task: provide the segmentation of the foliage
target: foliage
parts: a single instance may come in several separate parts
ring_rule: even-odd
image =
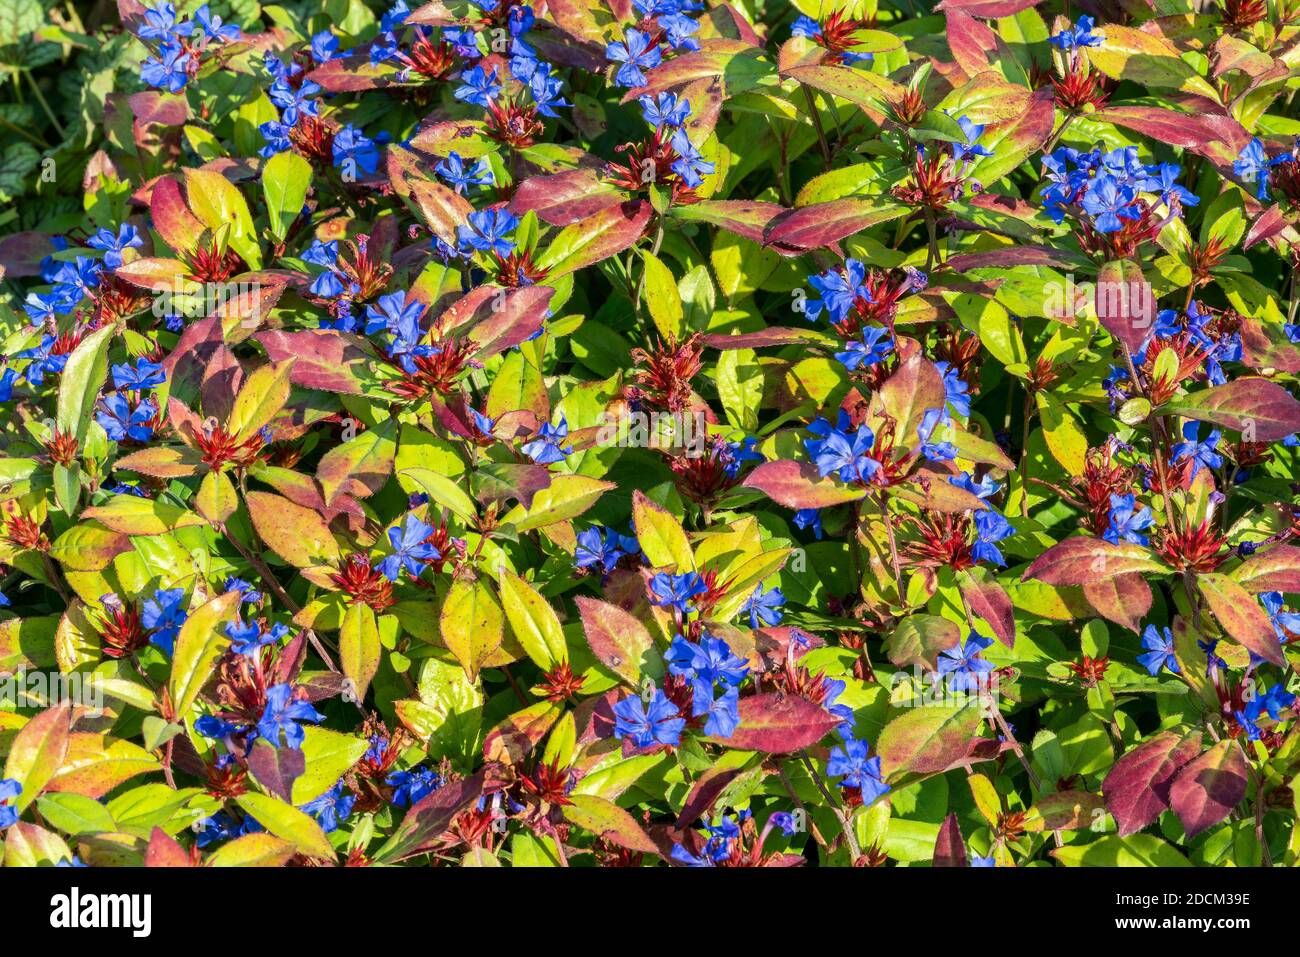
[[[1054,0],[945,0],[941,5],[683,0],[450,0],[381,9],[365,0],[94,6],[16,0],[0,11],[0,48],[12,101],[0,105],[1,226],[0,669],[9,676],[0,717],[5,864],[220,866],[301,862],[495,866],[1236,865],[1295,863],[1300,554],[1296,489],[1300,242],[1300,9],[1294,1],[1091,5],[1073,24]]]

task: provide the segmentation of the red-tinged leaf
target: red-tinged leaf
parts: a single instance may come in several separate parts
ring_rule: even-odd
[[[944,0],[935,7],[939,10],[959,10],[978,17],[993,19],[1010,16],[1037,5],[1042,0]]]
[[[825,343],[825,334],[813,329],[807,329],[773,326],[760,331],[733,335],[721,334],[708,334],[703,337],[704,345],[724,351],[750,348],[753,349],[802,343]]]
[[[183,846],[159,827],[155,826],[152,830],[144,858],[144,866],[149,867],[193,867],[197,865]]]
[[[1003,247],[988,251],[962,254],[952,257],[946,265],[958,272],[987,268],[1021,266],[1073,267],[1079,264],[1077,257],[1068,252],[1038,245],[1029,244]]]
[[[1264,323],[1257,319],[1245,317],[1240,334],[1243,354],[1242,362],[1255,370],[1273,369],[1288,374],[1300,373],[1300,346],[1290,341],[1281,323]]]
[[[398,70],[394,65],[385,63],[372,65],[367,54],[351,55],[332,59],[309,73],[306,78],[318,84],[326,93],[349,93],[377,89],[395,84]]]
[[[793,752],[816,744],[840,723],[840,719],[801,697],[779,693],[765,693],[740,699],[738,707],[739,724],[732,736],[726,739],[711,739],[730,748],[780,754]]]
[[[626,103],[648,94],[652,95],[675,88],[698,79],[711,79],[724,84],[726,95],[734,95],[757,86],[760,80],[774,72],[774,68],[764,57],[764,51],[752,47],[742,41],[715,38],[701,42],[701,49],[677,56],[646,72],[648,84],[626,92],[622,100]]]
[[[570,798],[571,803],[561,809],[566,820],[604,840],[640,853],[659,856],[659,849],[643,829],[627,811],[606,799],[592,795],[574,794]]]
[[[1083,595],[1097,612],[1107,619],[1137,633],[1142,630],[1142,623],[1152,604],[1153,596],[1149,586],[1140,574],[1126,574],[1103,580],[1083,582]]]
[[[202,222],[192,213],[186,200],[183,187],[178,177],[164,176],[155,182],[150,199],[150,217],[154,228],[167,244],[176,252],[189,252],[194,251],[205,228]]]
[[[662,676],[663,670],[662,662],[654,647],[654,641],[644,624],[622,608],[604,601],[577,595],[576,601],[588,645],[599,662],[634,688],[639,688],[643,673],[656,678]]]
[[[970,492],[951,484],[949,476],[923,467],[914,475],[910,484],[893,486],[888,491],[889,496],[912,503],[923,509],[955,514],[986,508],[986,504]]]
[[[486,761],[507,764],[520,764],[546,736],[563,714],[563,708],[554,702],[540,701],[511,715],[489,731],[484,740],[484,755]]]
[[[3,778],[17,780],[22,786],[22,790],[12,803],[16,810],[20,813],[34,801],[63,765],[68,754],[73,719],[71,706],[65,702],[41,712],[30,719],[18,732],[10,744]]]
[[[1096,308],[1097,316],[1103,327],[1132,352],[1139,351],[1154,322],[1156,306],[1151,287],[1144,278],[1140,265],[1132,260],[1112,260],[1102,266],[1097,279]]]
[[[483,793],[490,770],[485,768],[472,776],[448,783],[411,806],[390,838],[373,857],[379,863],[393,862],[412,855],[435,843],[447,832],[455,818],[476,803]]]
[[[1249,592],[1256,593],[1274,591],[1300,593],[1300,547],[1284,544],[1275,544],[1266,550],[1256,553],[1231,573],[1231,578]]]
[[[877,752],[881,759],[881,769],[886,780],[896,780],[907,773],[928,774],[941,772],[967,757],[971,741],[975,738],[982,719],[980,707],[973,700],[962,707],[914,707],[894,716],[884,725],[877,742]]]
[[[1229,142],[1237,136],[1233,126],[1240,130],[1240,124],[1229,116],[1208,114],[1195,115],[1155,106],[1121,104],[1107,107],[1090,115],[1091,120],[1108,122],[1134,131],[1168,145],[1199,151],[1210,142]]]
[[[465,224],[469,214],[474,211],[474,207],[465,197],[435,181],[420,177],[410,177],[406,183],[421,213],[423,219],[435,235],[453,248],[458,242],[458,228]]]
[[[883,120],[889,107],[903,92],[900,86],[880,75],[839,65],[815,64],[800,64],[784,70],[782,75],[857,105],[875,122]]]
[[[1139,545],[1125,543],[1114,545],[1102,539],[1081,536],[1067,539],[1050,548],[1031,563],[1022,576],[1022,582],[1032,578],[1054,586],[1077,585],[1104,580],[1131,573],[1170,572],[1169,568],[1159,561],[1151,550]]]
[[[932,858],[932,867],[968,867],[968,862],[965,845],[960,830],[956,813],[949,813],[940,827],[936,840]]]
[[[782,252],[804,251],[825,247],[872,226],[902,217],[908,210],[903,206],[879,200],[842,199],[786,211],[772,220],[765,231],[762,245],[775,247]]]
[[[891,663],[901,668],[913,665],[930,670],[934,669],[937,657],[941,652],[958,644],[962,636],[957,624],[948,619],[933,615],[913,614],[899,622],[885,642],[886,652]]]
[[[532,210],[544,222],[557,226],[567,226],[627,200],[627,194],[613,186],[595,169],[582,168],[553,174],[530,177],[519,184],[508,206],[509,211],[518,217]]]
[[[55,251],[50,235],[46,233],[28,231],[13,234],[0,239],[0,278],[28,278],[41,275],[40,262]]]
[[[202,458],[198,452],[187,448],[158,447],[144,449],[118,459],[114,464],[117,469],[131,471],[160,478],[175,478],[192,476],[201,464]]]
[[[1182,396],[1165,405],[1162,411],[1174,413],[1242,432],[1245,440],[1258,442],[1273,442],[1300,431],[1300,402],[1279,383],[1259,377],[1243,377],[1219,386]]]
[[[259,784],[272,794],[287,802],[292,802],[292,783],[306,772],[305,759],[301,749],[272,746],[265,741],[260,740],[255,742],[247,758],[248,769]]]
[[[709,200],[687,206],[674,206],[670,212],[675,219],[691,222],[702,222],[717,226],[743,238],[761,244],[769,226],[776,217],[788,211],[784,207],[773,203],[751,200]]]
[[[1169,804],[1182,823],[1189,840],[1206,829],[1226,819],[1246,794],[1248,768],[1239,743],[1234,740],[1222,740],[1182,768],[1175,779],[1169,793]]]
[[[881,412],[895,423],[895,442],[900,449],[910,449],[920,445],[919,430],[927,411],[944,408],[946,394],[942,376],[933,363],[918,353],[905,360],[879,388],[872,406],[872,427]]]
[[[1196,577],[1198,589],[1215,618],[1228,636],[1260,657],[1282,667],[1286,666],[1279,639],[1266,612],[1258,601],[1245,589],[1226,575],[1219,573],[1199,573]]]
[[[813,465],[790,460],[779,460],[760,464],[746,477],[743,486],[761,491],[780,504],[793,509],[828,507],[864,498],[865,490],[844,485],[829,478],[821,478]]]
[[[648,201],[634,200],[615,206],[611,206],[566,227],[555,236],[538,259],[538,267],[548,269],[548,278],[553,279],[594,264],[622,252],[634,244],[642,235],[653,213],[653,208]]]
[[[1045,795],[1035,804],[1026,823],[1026,828],[1033,831],[1052,830],[1081,830],[1092,826],[1094,822],[1093,812],[1104,807],[1101,796],[1090,792],[1074,790],[1065,790]]]
[[[1115,817],[1120,837],[1135,833],[1155,821],[1161,812],[1169,807],[1169,796],[1173,781],[1178,772],[1199,754],[1202,738],[1200,730],[1183,735],[1169,730],[1146,740],[1122,756],[1114,765],[1102,783],[1102,791],[1108,811]]]
[[[1260,242],[1271,240],[1287,230],[1290,226],[1280,206],[1274,204],[1263,211],[1251,225],[1243,239],[1243,249],[1248,249]]]
[[[299,568],[332,562],[339,558],[338,546],[321,516],[313,510],[298,505],[280,496],[265,492],[249,491],[245,499],[252,522],[262,540],[283,559]]]
[[[679,829],[689,827],[706,814],[713,804],[726,789],[743,771],[744,767],[722,767],[714,766],[707,769],[694,783],[678,816],[675,826]]]
[[[369,368],[370,354],[359,337],[331,330],[312,330],[294,331],[270,330],[254,336],[274,363],[297,358],[289,376],[292,383],[307,388],[349,394],[362,394],[364,378]]]
[[[1016,630],[1011,600],[1002,586],[983,568],[963,569],[958,575],[959,589],[973,613],[988,623],[1000,641],[1009,648],[1014,647]]]
[[[120,267],[114,272],[120,278],[141,290],[148,292],[160,292],[191,293],[197,290],[199,286],[187,278],[188,268],[178,259],[150,257],[142,257]]]
[[[542,328],[548,312],[548,304],[556,290],[548,286],[530,286],[511,288],[481,285],[453,304],[439,319],[438,325],[443,332],[466,338],[480,345],[474,356],[477,360],[485,360],[527,340]]]
[[[988,54],[996,50],[997,36],[989,27],[962,10],[949,8],[946,13],[946,35],[954,60],[968,75],[973,76],[990,69]]]

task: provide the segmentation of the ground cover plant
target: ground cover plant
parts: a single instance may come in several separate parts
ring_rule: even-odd
[[[7,0],[0,12],[0,229],[0,820],[6,865],[946,866],[1291,865],[1300,853],[1296,672],[1300,654],[1299,442],[1300,4],[1293,0],[942,0],[732,0],[499,0],[104,3]]]

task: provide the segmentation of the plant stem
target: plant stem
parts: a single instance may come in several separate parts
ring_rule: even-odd
[[[828,143],[819,113],[811,90],[807,85],[800,83],[815,129],[817,133],[820,149],[827,167],[829,168],[832,158]]]

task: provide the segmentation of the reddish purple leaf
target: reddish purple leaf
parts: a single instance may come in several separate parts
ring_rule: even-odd
[[[763,244],[785,250],[804,251],[828,246],[869,227],[901,217],[907,212],[904,207],[891,203],[857,199],[842,199],[787,211],[774,218],[765,231]]]
[[[778,460],[761,464],[748,475],[743,485],[763,492],[775,501],[792,509],[821,508],[861,499],[865,494],[865,490],[844,485],[829,478],[822,478],[812,465],[791,460]]]
[[[735,749],[762,751],[768,753],[788,753],[814,745],[840,723],[840,719],[801,697],[779,693],[766,693],[740,699],[738,707],[739,724],[732,736],[726,739],[714,739],[719,743]]]
[[[1001,642],[1009,648],[1014,647],[1016,628],[1011,600],[1001,585],[982,568],[974,568],[961,571],[958,576],[959,589],[973,613],[987,622]]]
[[[1082,586],[1084,596],[1099,615],[1136,633],[1141,631],[1143,621],[1152,604],[1153,596],[1149,586],[1141,575],[1134,573],[1097,581],[1085,581]]]
[[[1243,377],[1222,385],[1183,396],[1167,404],[1163,410],[1242,432],[1247,441],[1273,442],[1300,431],[1300,402],[1279,383],[1259,377]]]
[[[1257,553],[1248,559],[1230,575],[1249,592],[1254,593],[1273,591],[1300,593],[1300,547],[1284,544],[1275,544],[1266,550]]]
[[[508,209],[513,215],[520,216],[533,210],[543,222],[558,226],[569,225],[609,207],[625,202],[628,198],[625,192],[614,187],[595,169],[581,168],[553,174],[530,177],[521,183],[511,199]]]
[[[1031,563],[1022,576],[1022,581],[1034,578],[1054,586],[1085,584],[1131,573],[1158,572],[1170,571],[1155,556],[1151,550],[1139,545],[1125,543],[1114,545],[1102,539],[1081,536],[1067,539],[1050,548]]]
[[[932,867],[968,867],[968,862],[965,845],[961,834],[956,813],[949,813],[940,828],[937,836],[932,859]]]
[[[1154,822],[1161,812],[1169,807],[1169,796],[1175,775],[1199,754],[1202,737],[1201,731],[1193,731],[1184,736],[1168,730],[1148,739],[1131,750],[1117,761],[1103,781],[1102,790],[1108,811],[1115,817],[1121,837],[1134,833]]]
[[[1188,839],[1227,818],[1246,793],[1248,769],[1239,744],[1236,740],[1223,740],[1189,763],[1180,771],[1170,790],[1169,803],[1183,825]]]
[[[273,329],[255,336],[272,360],[277,362],[292,358],[297,358],[290,377],[292,383],[308,388],[351,394],[361,394],[363,377],[367,371],[370,355],[358,337],[331,330],[308,330],[291,332]]]

